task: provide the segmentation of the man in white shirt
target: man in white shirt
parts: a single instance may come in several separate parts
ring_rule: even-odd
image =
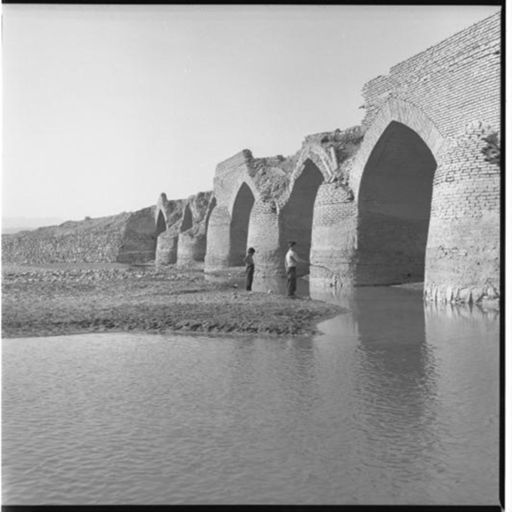
[[[255,266],[253,256],[256,250],[252,247],[249,247],[247,253],[244,259],[244,263],[246,264],[246,291],[252,291],[252,286]]]
[[[287,283],[288,297],[294,297],[296,289],[296,279],[297,281],[296,271],[297,263],[302,261],[298,256],[294,248],[296,244],[295,240],[288,243],[288,250],[285,257],[285,267],[287,275]]]

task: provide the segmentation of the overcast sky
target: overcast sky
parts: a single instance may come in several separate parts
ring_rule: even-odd
[[[361,89],[367,80],[388,73],[390,67],[499,10],[498,6],[135,6],[25,5],[3,4],[3,144],[2,217],[58,217],[64,219],[83,219],[132,211],[154,204],[162,191],[170,198],[181,198],[212,188],[215,164],[248,147],[256,157],[295,153],[307,134],[358,125],[363,117]]]

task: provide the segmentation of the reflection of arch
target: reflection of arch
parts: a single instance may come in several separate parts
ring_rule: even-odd
[[[279,216],[279,243],[280,249],[283,255],[287,248],[287,242],[292,239],[298,243],[297,250],[301,258],[309,260],[311,245],[314,205],[319,186],[324,182],[324,175],[319,168],[311,159],[307,159],[300,168],[300,174],[296,174],[290,189],[286,204],[280,209]],[[308,268],[300,270],[309,272]]]
[[[186,231],[192,227],[193,223],[193,219],[191,211],[190,206],[188,203],[185,207],[180,228],[180,232],[182,232]]]
[[[390,284],[424,280],[425,256],[430,215],[434,174],[437,164],[433,153],[418,133],[400,122],[392,121],[382,132],[365,164],[359,185],[358,196],[358,224],[356,284]]]
[[[246,183],[247,182],[243,182],[239,189],[234,201],[232,209],[230,227],[230,240],[229,263],[232,267],[242,265],[243,260],[247,247],[247,239],[249,227],[249,221],[250,215],[255,199],[254,194]]]
[[[363,141],[359,150],[354,160],[350,174],[349,183],[350,187],[354,192],[356,200],[358,199],[361,180],[367,163],[370,156],[385,130],[394,121],[401,123],[417,133],[431,152],[435,158],[438,158],[443,148],[445,141],[438,129],[431,119],[420,109],[413,104],[396,98],[390,98],[382,107],[370,127],[365,133]]]

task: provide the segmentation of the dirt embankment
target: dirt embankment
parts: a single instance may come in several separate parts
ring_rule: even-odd
[[[254,333],[276,335],[283,334],[290,335],[314,333],[317,322],[341,311],[339,307],[318,301],[301,299],[293,300],[274,294],[247,292],[235,286],[243,275],[239,270],[229,276],[225,274],[212,281],[207,281],[200,269],[180,270],[173,267],[131,266],[118,264],[92,265],[62,265],[32,267],[5,265],[2,270],[2,337],[14,337],[58,335],[85,332],[126,331],[226,333]]]

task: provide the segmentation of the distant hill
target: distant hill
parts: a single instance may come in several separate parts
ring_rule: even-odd
[[[54,217],[35,218],[19,217],[7,217],[2,219],[1,227],[2,229],[2,234],[14,233],[27,230],[32,230],[40,227],[57,225],[62,223],[65,219]]]

